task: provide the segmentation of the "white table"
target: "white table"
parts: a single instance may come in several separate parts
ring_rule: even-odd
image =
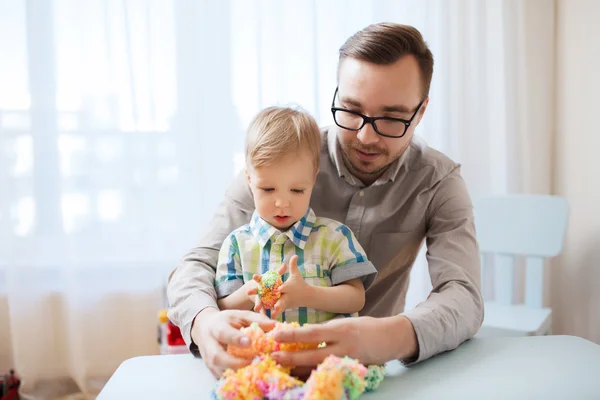
[[[413,367],[405,368],[395,361],[387,365],[387,376],[376,392],[360,396],[365,399],[572,399],[600,399],[600,345],[573,336],[546,336],[540,337],[505,338],[476,338],[466,342],[454,351],[441,354]],[[189,355],[163,355],[157,356],[136,357],[123,362],[105,386],[96,400],[142,399],[146,400],[161,399],[197,400],[210,398],[210,393],[215,381],[201,360]]]

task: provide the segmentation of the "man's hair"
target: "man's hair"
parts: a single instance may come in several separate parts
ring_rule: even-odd
[[[321,143],[320,131],[317,123],[311,115],[299,108],[273,106],[264,109],[255,116],[248,127],[245,152],[247,166],[258,168],[274,163],[287,154],[297,154],[303,151],[308,151],[312,159],[316,171],[319,166]]]
[[[428,97],[433,73],[434,60],[431,52],[419,31],[411,26],[392,23],[378,23],[370,25],[356,33],[345,41],[339,50],[339,62],[346,58],[351,58],[380,65],[388,65],[394,63],[404,56],[411,55],[415,57],[419,66],[422,80],[423,98]]]

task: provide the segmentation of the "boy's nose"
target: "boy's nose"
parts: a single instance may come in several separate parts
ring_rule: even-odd
[[[289,203],[289,202],[287,199],[283,198],[278,198],[277,200],[276,198],[275,205],[277,207],[281,207],[279,208],[287,207]]]

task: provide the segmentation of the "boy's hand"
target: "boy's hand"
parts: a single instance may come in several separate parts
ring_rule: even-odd
[[[306,282],[298,268],[297,263],[298,256],[295,255],[290,258],[289,275],[287,280],[280,286],[279,291],[281,295],[275,306],[270,318],[275,318],[280,314],[287,309],[301,307],[307,297],[310,293],[312,286]],[[286,271],[286,266],[284,263],[280,269],[281,275]]]
[[[254,303],[253,311],[257,312],[261,312],[262,304],[258,295],[257,296],[258,291],[258,287],[260,284],[261,279],[260,275],[253,275],[253,280],[248,281],[244,284],[247,295],[250,302]],[[262,310],[263,315],[265,310]]]
[[[260,312],[265,315],[265,310],[258,294],[258,288],[261,284],[261,279],[262,279],[261,275],[255,274],[253,276],[253,280],[246,283],[249,287],[247,291],[250,300],[254,302],[255,306],[254,307],[254,312]],[[277,271],[278,275],[283,275],[288,267],[283,263]]]

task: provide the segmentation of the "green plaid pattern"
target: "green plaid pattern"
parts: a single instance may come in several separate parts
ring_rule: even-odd
[[[219,298],[227,296],[239,288],[255,274],[261,274],[271,269],[277,269],[284,263],[288,264],[291,257],[297,254],[299,270],[306,281],[313,286],[329,287],[356,278],[362,278],[366,288],[374,280],[376,271],[372,263],[367,260],[366,254],[348,227],[334,220],[316,217],[310,207],[304,217],[286,231],[282,232],[265,221],[255,212],[249,223],[233,231],[225,240],[220,250],[216,274],[216,291]],[[318,323],[338,317],[358,316],[358,313],[341,315],[325,311],[301,307],[297,309],[288,309],[276,319],[283,322]],[[287,273],[282,276],[284,281],[289,277]]]

